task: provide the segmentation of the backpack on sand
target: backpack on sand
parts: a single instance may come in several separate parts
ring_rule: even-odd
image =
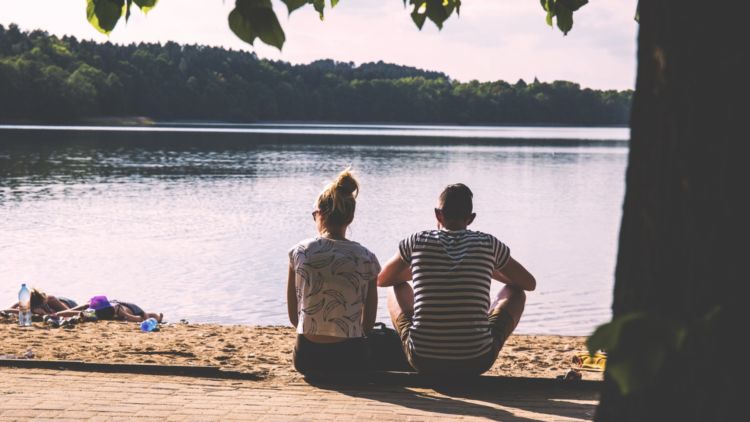
[[[383,371],[392,371],[413,372],[414,370],[409,364],[405,354],[402,348],[401,340],[397,332],[393,329],[386,327],[384,323],[379,322],[374,324],[374,327],[367,337],[367,342],[370,349],[371,361],[372,369]]]

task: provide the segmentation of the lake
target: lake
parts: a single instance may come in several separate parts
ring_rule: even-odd
[[[289,248],[301,239],[316,235],[310,212],[318,192],[342,169],[350,164],[362,182],[356,217],[347,237],[366,245],[383,263],[395,253],[398,240],[413,232],[436,227],[432,210],[444,185],[462,181],[474,191],[477,217],[471,228],[492,233],[510,246],[512,255],[536,276],[539,288],[528,295],[527,307],[517,333],[585,335],[609,319],[629,134],[627,128],[481,127],[444,126],[163,124],[153,127],[59,126],[0,126],[0,300],[12,304],[22,282],[81,301],[98,294],[137,303],[149,311],[164,312],[168,321],[258,324],[287,324],[285,294]],[[381,290],[379,320],[386,321],[385,296]]]

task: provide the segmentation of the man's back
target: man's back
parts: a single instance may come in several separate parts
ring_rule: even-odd
[[[435,359],[464,360],[480,356],[490,351],[493,341],[487,316],[489,311],[491,278],[493,271],[501,268],[509,261],[510,249],[492,235],[468,230],[432,230],[416,233],[400,242],[399,251],[402,259],[410,264],[414,291],[414,308],[413,321],[410,331],[410,347],[417,356]]]

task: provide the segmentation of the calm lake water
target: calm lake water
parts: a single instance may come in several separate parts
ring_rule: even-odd
[[[83,302],[96,293],[137,303],[146,309],[164,313],[169,321],[263,324],[287,324],[285,294],[288,249],[299,240],[316,234],[310,214],[317,192],[344,167],[351,164],[360,178],[362,189],[349,237],[369,247],[384,262],[395,253],[397,242],[410,233],[435,227],[432,209],[444,185],[463,181],[474,191],[477,219],[471,228],[492,233],[511,246],[512,255],[535,274],[539,288],[531,294],[518,333],[586,335],[609,318],[619,223],[624,190],[628,130],[619,128],[545,128],[316,125],[164,125],[154,128],[0,126],[0,300],[12,304],[22,281]],[[379,320],[386,321],[385,296],[381,291]]]

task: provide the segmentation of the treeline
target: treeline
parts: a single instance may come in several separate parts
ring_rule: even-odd
[[[401,122],[410,123],[517,124],[623,125],[628,123],[632,91],[582,89],[578,84],[564,81],[527,83],[521,80],[513,84],[501,80],[493,82],[458,82],[441,73],[379,62],[359,65],[323,60],[306,65],[260,59],[255,54],[212,47],[172,43],[117,45],[52,36],[43,31],[23,32],[15,24],[7,28],[0,25],[0,121],[26,120],[48,121],[105,116],[147,116],[155,119],[245,121]]]

